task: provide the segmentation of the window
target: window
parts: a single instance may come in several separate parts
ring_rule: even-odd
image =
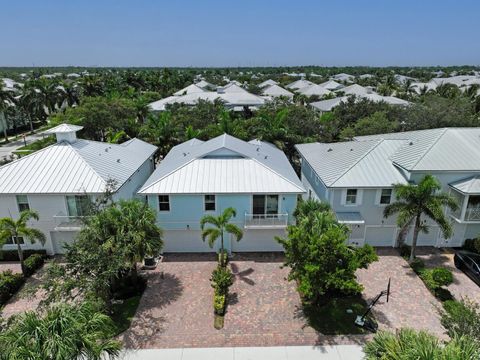
[[[68,216],[73,217],[80,217],[87,216],[91,209],[91,201],[89,196],[83,195],[75,195],[73,196],[66,196],[67,204]]]
[[[380,201],[379,201],[381,205],[386,205],[390,204],[391,200],[392,193],[392,189],[382,189],[381,192]]]
[[[5,244],[16,245],[15,238],[16,237],[12,237],[6,240]],[[20,236],[18,237],[17,237],[19,241],[20,244],[24,244],[24,238]]]
[[[205,211],[214,211],[216,210],[216,206],[215,195],[205,195],[204,198],[204,207]]]
[[[170,207],[169,196],[167,195],[160,195],[158,196],[159,206],[159,211],[170,211]]]
[[[25,195],[17,195],[16,197],[18,208],[20,212],[30,209],[28,199],[29,198]]]
[[[253,215],[274,215],[278,214],[278,206],[279,202],[278,195],[253,195]]]
[[[345,203],[348,205],[355,205],[357,201],[357,189],[347,189]]]

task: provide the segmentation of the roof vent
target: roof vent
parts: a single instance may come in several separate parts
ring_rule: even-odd
[[[185,157],[188,155],[184,152],[183,155]]]
[[[332,150],[334,149],[330,148],[326,151],[329,152],[334,151]]]
[[[117,159],[117,163],[120,163],[120,159]]]
[[[108,154],[109,148],[105,148],[105,152],[107,152]]]
[[[409,143],[410,146],[414,144],[412,141],[410,142]]]
[[[351,148],[350,151],[353,151],[355,149]]]
[[[267,159],[268,157],[269,156],[265,156],[264,159]]]

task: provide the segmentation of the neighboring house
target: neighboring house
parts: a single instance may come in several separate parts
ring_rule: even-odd
[[[349,74],[341,73],[339,74],[334,75],[330,78],[333,80],[347,82],[352,82],[355,80],[355,76]]]
[[[310,106],[322,113],[331,111],[337,106],[348,101],[349,97],[354,97],[356,102],[362,99],[367,99],[374,102],[384,102],[388,104],[393,105],[406,106],[410,104],[408,101],[396,97],[390,96],[384,96],[374,93],[367,93],[363,94],[359,92],[357,96],[352,94],[346,96],[342,96],[331,99],[323,100],[310,103]],[[340,91],[344,91],[341,88]]]
[[[259,84],[258,87],[261,88],[268,87],[266,86],[278,85],[278,82],[275,81],[271,79],[267,79],[269,80],[266,80]]]
[[[347,224],[351,229],[350,242],[356,244],[367,243],[376,246],[396,246],[398,230],[395,216],[385,219],[382,214],[385,206],[396,199],[391,186],[397,183],[416,183],[427,174],[433,174],[440,182],[444,191],[449,192],[458,199],[460,206],[459,210],[449,215],[454,226],[453,236],[449,239],[444,239],[438,227],[432,223],[429,234],[419,234],[418,245],[448,247],[461,246],[466,239],[478,236],[480,232],[480,128],[444,128],[437,129],[357,137],[354,141],[328,144],[324,143],[301,144],[296,146],[301,156],[302,166],[301,174],[302,182],[307,190],[306,197],[313,197],[330,203],[340,222]],[[413,231],[409,231],[407,241],[411,241]]]
[[[286,88],[293,90],[297,90],[308,86],[314,85],[314,83],[308,80],[302,79],[295,81],[287,85],[286,84]]]
[[[331,91],[319,85],[315,84],[309,86],[303,87],[297,90],[297,92],[306,96],[320,96],[331,95],[332,93]]]
[[[0,217],[10,217],[17,219],[21,210],[30,209],[37,211],[40,218],[38,222],[32,221],[31,226],[40,229],[46,236],[47,240],[44,247],[49,254],[63,253],[63,243],[71,243],[81,227],[81,219],[85,214],[90,202],[103,194],[108,186],[113,187],[113,200],[136,198],[138,189],[143,185],[154,169],[153,155],[158,148],[135,138],[121,144],[113,144],[77,139],[76,134],[82,127],[72,125],[62,124],[45,132],[56,135],[57,143],[0,167]],[[41,244],[32,245],[26,240],[23,248],[42,248]],[[15,248],[12,242],[4,246],[5,249]]]
[[[274,84],[275,85],[268,85],[262,88],[262,95],[272,97],[272,98],[279,97],[286,97],[290,99],[293,99],[294,94],[291,92],[283,88],[278,85]]]
[[[306,191],[283,152],[271,144],[256,140],[246,142],[225,134],[205,142],[193,139],[174,147],[160,164],[138,194],[147,196],[149,205],[158,212],[158,225],[164,229],[165,252],[207,252],[214,251],[201,239],[200,220],[206,214],[219,215],[228,207],[236,208],[237,214],[233,221],[243,229],[244,235],[240,242],[231,241],[230,237],[225,236],[225,247],[230,251],[238,252],[249,251],[281,251],[282,247],[274,240],[274,236],[284,236],[287,225],[293,222],[293,212],[296,207],[298,196]]]

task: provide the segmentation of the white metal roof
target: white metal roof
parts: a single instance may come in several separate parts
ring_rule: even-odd
[[[406,183],[406,179],[401,174],[389,158],[393,154],[405,143],[405,140],[366,140],[364,141],[355,141],[336,143],[313,143],[296,145],[297,149],[327,187],[336,187],[340,188],[353,187],[389,187],[397,183]]]
[[[307,80],[301,79],[296,81],[295,81],[287,85],[286,84],[286,88],[293,89],[293,90],[308,86],[315,84]]]
[[[312,85],[304,87],[301,88],[297,90],[297,92],[307,96],[314,96],[312,95],[322,96],[331,94],[331,91],[321,86],[316,84],[312,84]]]
[[[0,167],[0,194],[40,194],[91,193],[102,193],[108,180],[113,180],[118,188],[126,182],[151,155],[156,151],[156,147],[137,139],[133,139],[120,145],[83,140],[78,140],[72,143],[60,142]]]
[[[202,80],[196,83],[195,85],[204,89],[208,88],[212,89],[217,87],[216,86],[202,79]]]
[[[480,178],[479,176],[475,176],[470,178],[455,182],[450,184],[451,187],[463,193],[468,194],[480,194]]]
[[[345,86],[333,80],[329,80],[325,82],[320,84],[318,84],[326,89],[331,90],[337,90]]]
[[[197,85],[196,84],[192,84],[174,93],[175,96],[179,96],[188,94],[193,93],[198,93],[205,92],[205,90]]]
[[[49,129],[44,132],[46,134],[66,133],[72,132],[76,132],[82,130],[83,128],[84,127],[80,126],[69,124],[64,123]]]
[[[358,95],[356,96],[363,95],[372,93],[374,92],[370,89],[357,84],[354,84],[347,86],[338,90],[342,92],[346,95]]]
[[[323,100],[315,102],[310,103],[311,106],[320,111],[330,111],[335,107],[339,105],[340,103],[345,102],[348,100],[348,96],[342,96],[344,97],[339,97],[331,99]]]
[[[278,97],[283,96],[287,97],[292,98],[294,94],[283,88],[279,86],[274,84],[266,87],[262,90],[262,94],[265,95],[273,97]]]
[[[444,128],[387,134],[383,134],[361,137],[357,137],[358,140],[373,139],[400,139],[409,140],[390,158],[394,163],[410,171],[480,171],[480,127],[474,128]]]
[[[269,80],[266,80],[259,84],[258,86],[261,88],[272,85],[277,85],[279,84],[275,81],[271,79],[267,79]]]
[[[256,140],[248,143],[225,134],[205,142],[193,139],[174,147],[160,164],[139,192],[143,194],[181,193],[301,193],[305,191],[302,184],[282,151],[270,144]]]

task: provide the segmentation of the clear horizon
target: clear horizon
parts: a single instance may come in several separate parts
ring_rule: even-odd
[[[480,2],[471,0],[419,1],[362,1],[346,0],[332,2],[303,0],[294,3],[284,0],[263,2],[248,0],[237,2],[213,0],[196,1],[192,0],[167,3],[134,2],[125,0],[84,0],[81,4],[56,0],[35,1],[23,0],[3,4],[0,16],[0,32],[6,35],[0,44],[0,67],[7,67],[213,67],[232,67],[319,66],[332,67],[355,66],[383,67],[398,66],[404,67],[480,65],[480,48],[477,44],[480,31]]]

